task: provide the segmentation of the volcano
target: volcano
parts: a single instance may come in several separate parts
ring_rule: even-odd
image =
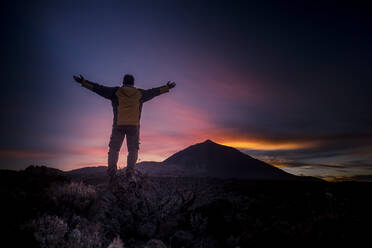
[[[174,154],[162,162],[144,162],[138,163],[136,169],[153,176],[192,176],[224,178],[236,178],[256,180],[293,180],[299,178],[282,170],[250,156],[234,148],[218,144],[210,140],[204,142],[192,145]]]

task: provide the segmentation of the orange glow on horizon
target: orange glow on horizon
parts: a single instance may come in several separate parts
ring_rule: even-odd
[[[258,150],[289,150],[307,148],[311,146],[311,144],[305,142],[301,143],[291,142],[276,143],[267,141],[258,140],[256,141],[231,141],[221,142],[222,145],[230,146],[231,147],[247,149]]]

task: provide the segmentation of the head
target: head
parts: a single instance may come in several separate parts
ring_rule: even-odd
[[[123,83],[124,87],[125,85],[129,86],[133,86],[134,84],[134,78],[133,76],[129,74],[125,74],[123,79]]]

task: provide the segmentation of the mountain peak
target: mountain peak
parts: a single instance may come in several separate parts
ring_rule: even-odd
[[[216,144],[216,143],[209,139],[206,140],[202,143],[212,143]]]
[[[222,145],[217,143],[209,139],[208,139],[203,142],[195,144],[196,145],[211,145],[220,146],[224,146]]]
[[[239,177],[258,179],[266,179],[289,178],[293,176],[277,168],[266,163],[253,158],[235,148],[216,143],[209,139],[208,139],[203,142],[192,145],[183,150],[179,151],[163,161],[163,165],[172,165],[178,168],[199,173],[203,173],[208,176]]]
[[[208,139],[203,142],[192,145],[185,149],[191,148],[195,150],[200,150],[212,152],[228,152],[226,151],[237,153],[241,153],[238,149],[221,144],[213,141],[209,139]]]

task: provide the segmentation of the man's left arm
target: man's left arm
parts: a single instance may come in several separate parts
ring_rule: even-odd
[[[146,90],[141,90],[142,96],[141,101],[144,102],[148,101],[152,99],[157,96],[161,95],[161,94],[169,92],[169,90],[175,87],[177,83],[168,81],[168,82],[166,85],[159,87]]]

